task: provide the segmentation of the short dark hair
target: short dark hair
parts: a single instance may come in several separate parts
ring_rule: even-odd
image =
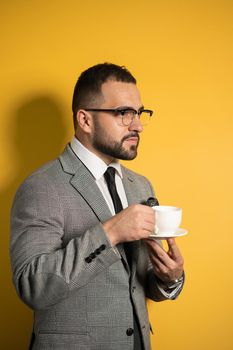
[[[79,109],[83,108],[87,108],[96,107],[91,105],[94,100],[101,95],[101,90],[102,84],[109,80],[113,80],[123,82],[132,83],[136,84],[136,80],[131,73],[127,70],[125,66],[120,66],[110,63],[101,63],[93,66],[89,68],[82,73],[78,79],[74,89],[72,104],[72,108],[74,121],[74,125],[76,126],[76,114]]]

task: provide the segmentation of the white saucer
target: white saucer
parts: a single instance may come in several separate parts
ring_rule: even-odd
[[[148,237],[155,239],[166,239],[174,237],[178,237],[186,235],[189,232],[186,229],[178,228],[175,232],[169,235],[170,234],[163,235],[159,234],[159,232],[156,234],[152,234]]]

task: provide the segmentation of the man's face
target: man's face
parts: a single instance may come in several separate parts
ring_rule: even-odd
[[[128,126],[123,125],[121,116],[116,116],[110,113],[102,112],[97,112],[93,117],[93,124],[94,126],[92,136],[92,147],[101,158],[105,161],[110,162],[114,159],[119,159],[130,160],[135,158],[137,154],[137,149],[139,142],[139,134],[143,129],[138,117],[135,118],[132,123]],[[132,108],[138,111],[142,106],[142,104],[139,92],[135,84],[131,83],[119,82],[110,80],[102,85],[102,90],[103,98],[98,107],[99,109]]]

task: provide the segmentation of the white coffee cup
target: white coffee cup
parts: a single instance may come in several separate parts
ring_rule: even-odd
[[[179,227],[181,223],[182,215],[182,209],[178,207],[172,206],[154,206],[152,207],[155,211],[155,218],[156,222],[155,227],[155,234],[158,234],[162,236],[171,235],[175,234],[176,231]]]

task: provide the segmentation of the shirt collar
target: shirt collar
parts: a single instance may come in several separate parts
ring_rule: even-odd
[[[119,162],[112,162],[112,163],[108,165],[100,158],[92,152],[85,147],[76,137],[73,137],[73,138],[70,143],[70,145],[74,152],[82,162],[88,169],[92,174],[96,180],[98,180],[102,177],[109,166],[111,166],[115,168],[117,172],[118,175],[122,178],[123,178],[121,166]]]

